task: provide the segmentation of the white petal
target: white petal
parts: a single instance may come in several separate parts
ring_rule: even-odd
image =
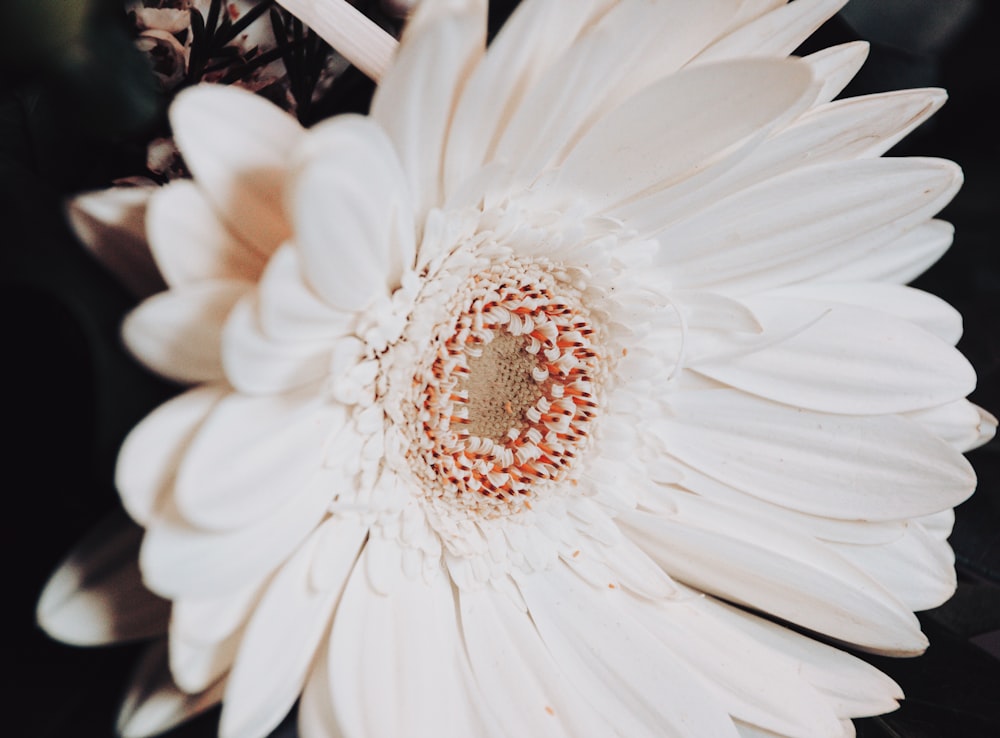
[[[775,178],[724,200],[657,235],[663,245],[662,260],[676,288],[710,287],[731,294],[775,287],[814,278],[892,240],[936,213],[949,201],[961,184],[961,173],[954,164],[941,160],[903,158],[849,161],[809,167]]]
[[[142,531],[119,513],[106,519],[83,539],[60,565],[47,582],[40,596],[36,613],[38,623],[50,636],[74,645],[99,645],[152,637],[165,634],[170,605],[142,586],[137,560]]]
[[[193,643],[217,643],[229,637],[245,623],[247,617],[258,601],[262,590],[260,582],[220,595],[211,595],[203,597],[180,597],[173,600],[171,616],[171,631]]]
[[[154,591],[169,597],[206,597],[238,592],[260,583],[294,550],[323,517],[331,498],[331,492],[342,479],[331,473],[318,473],[311,479],[304,490],[291,490],[291,497],[270,515],[250,526],[226,532],[209,532],[192,526],[169,506],[151,522],[140,551],[140,564],[146,584]]]
[[[345,738],[332,708],[331,691],[329,680],[329,668],[327,662],[327,648],[322,645],[308,677],[298,707],[297,727],[300,738]]]
[[[243,633],[242,628],[223,640],[214,643],[191,641],[178,634],[171,623],[168,644],[169,667],[173,679],[180,689],[189,694],[196,694],[209,688],[225,676],[233,664]]]
[[[842,283],[817,283],[811,282],[806,285],[792,285],[767,292],[766,296],[787,297],[824,302],[835,302],[859,306],[884,312],[907,320],[951,345],[956,345],[962,333],[962,318],[960,313],[942,299],[923,291],[895,284],[864,282]]]
[[[545,184],[560,193],[584,197],[594,210],[601,210],[646,192],[670,187],[736,150],[772,127],[789,120],[808,106],[812,79],[806,66],[792,61],[752,60],[701,67],[672,74],[639,93],[616,110],[599,120],[569,152],[560,170]]]
[[[249,395],[274,394],[296,389],[324,378],[329,372],[333,343],[331,339],[295,340],[273,339],[264,334],[259,316],[262,310],[261,299],[257,294],[251,293],[244,296],[231,310],[222,334],[222,362],[226,377],[236,390]]]
[[[477,60],[482,56],[485,45],[487,3],[482,0],[449,0],[445,2],[422,3],[407,24],[396,59],[380,83],[371,106],[371,116],[388,134],[401,162],[417,213],[421,216],[442,201],[442,165],[446,136],[457,96]]]
[[[294,118],[260,96],[234,86],[199,85],[186,90],[177,96],[170,109],[170,118],[176,141],[198,185],[229,228],[262,256],[269,256],[291,233],[282,205],[289,157],[303,131]]]
[[[560,564],[549,570],[515,577],[529,609],[530,616],[548,650],[572,686],[623,735],[638,738],[645,736],[737,736],[726,710],[684,664],[674,657],[647,631],[619,607],[616,596],[625,596],[614,590],[591,587]]]
[[[710,599],[704,600],[704,606],[710,610],[714,618],[729,622],[755,639],[798,662],[798,670],[811,684],[836,700],[835,710],[841,718],[879,714],[892,709],[892,702],[902,698],[902,692],[892,680],[867,663],[838,649],[797,633],[788,628]]]
[[[620,103],[623,96],[631,95],[642,86],[676,69],[711,38],[711,32],[721,11],[718,3],[700,3],[698,12],[672,7],[673,3],[631,3],[616,4],[578,39],[567,51],[526,93],[518,108],[513,112],[493,154],[493,159],[509,163],[519,181],[530,182],[552,162],[560,160],[591,126]],[[670,110],[670,106],[657,108],[657,116]],[[692,22],[686,29],[686,21],[676,22],[681,15]],[[642,68],[648,60],[650,68]]]
[[[430,580],[399,578],[396,590],[385,596],[372,590],[365,570],[371,546],[399,546],[394,542],[377,538],[367,545],[348,583],[334,621],[328,658],[330,683],[335,714],[345,733],[353,738],[427,738],[466,738],[490,735],[464,651],[456,615],[456,604],[450,580],[438,571]]]
[[[789,54],[844,5],[847,0],[796,0],[796,2],[781,6],[737,29],[712,45],[695,59],[695,63],[700,63],[739,58],[769,56],[781,57]]]
[[[335,310],[328,305],[307,285],[297,250],[289,245],[280,248],[270,259],[258,285],[258,318],[261,330],[269,338],[289,341],[339,337],[348,334],[355,316],[351,313]]]
[[[862,307],[820,301],[768,296],[745,301],[766,328],[779,333],[787,328],[790,319],[804,325],[811,320],[816,321],[797,334],[757,351],[723,360],[693,361],[692,368],[708,377],[753,394],[790,405],[831,413],[863,415],[904,412],[946,403],[963,397],[975,388],[975,372],[966,359],[948,343],[905,320]],[[907,307],[901,300],[896,303],[904,312]],[[953,315],[945,306],[946,319]]]
[[[245,281],[219,280],[196,283],[155,295],[145,301],[127,316],[122,327],[123,340],[130,351],[151,369],[168,379],[183,383],[212,382],[223,378],[220,349],[222,327],[232,307],[251,286]]]
[[[798,664],[749,637],[740,630],[712,617],[711,610],[705,606],[708,598],[689,598],[685,601],[664,603],[626,597],[621,599],[624,608],[674,654],[700,676],[733,717],[767,728],[780,735],[835,736],[840,735],[840,723],[831,700],[817,691],[802,677]]]
[[[520,3],[492,42],[487,53],[476,66],[458,101],[446,144],[444,173],[445,199],[454,196],[456,189],[486,162],[508,122],[526,92],[566,49],[585,25],[606,4],[605,0],[577,0],[571,3],[540,2],[536,0]]]
[[[391,143],[382,130],[369,119],[354,115],[343,115],[329,120],[313,128],[296,154],[296,175],[289,194],[289,209],[293,213],[296,243],[301,255],[303,277],[329,305],[340,310],[358,310],[364,308],[378,295],[385,296],[398,285],[404,269],[412,266],[414,255],[414,220],[408,187]]]
[[[844,544],[829,544],[836,552],[862,569],[913,610],[925,610],[941,605],[954,593],[956,586],[956,576],[954,566],[954,556],[947,542],[939,540],[928,533],[918,524],[913,524],[902,537],[888,544],[871,546]]]
[[[841,519],[894,520],[931,513],[961,503],[973,490],[976,478],[967,461],[952,448],[907,419],[896,416],[863,417],[820,414],[775,404],[728,389],[681,393],[671,399],[673,417],[650,422],[650,429],[662,438],[673,455],[693,467],[754,496],[812,514]]]
[[[221,279],[256,281],[266,260],[232,232],[221,220],[200,188],[193,181],[177,180],[158,191],[150,201],[147,219],[147,229],[150,245],[159,267],[168,283],[175,287],[206,280]]]
[[[871,281],[905,284],[916,278],[941,258],[951,245],[954,232],[952,224],[939,220],[932,220],[911,229],[887,243],[874,244],[874,248],[856,256],[853,260],[816,277],[816,281],[827,282],[848,282]]]
[[[345,409],[326,400],[313,385],[280,395],[256,397],[232,393],[223,398],[202,425],[185,454],[177,473],[175,501],[181,514],[196,525],[212,529],[231,530],[260,521],[305,487],[308,479],[321,468],[323,448],[329,436],[344,423]]]
[[[115,483],[125,509],[136,522],[145,525],[161,502],[161,497],[173,483],[177,467],[197,429],[228,390],[220,386],[205,385],[189,390],[161,405],[140,422],[127,436],[120,449],[115,474]]]
[[[867,59],[869,51],[869,43],[862,41],[854,41],[823,49],[803,57],[803,61],[810,66],[816,79],[823,83],[817,95],[817,101],[822,102],[830,101],[840,93],[857,73]]]
[[[228,679],[220,728],[220,738],[233,738],[237,736],[265,736],[280,722],[299,695],[320,641],[324,639],[331,618],[353,564],[354,556],[344,557],[340,560],[339,582],[320,590],[312,586],[310,574],[315,556],[320,552],[320,540],[327,536],[348,537],[356,554],[364,539],[366,529],[352,519],[331,518],[310,535],[304,544],[276,574],[250,619],[236,661]]]
[[[615,734],[614,724],[608,721],[576,690],[568,684],[567,675],[548,652],[528,614],[513,604],[508,596],[497,592],[489,586],[475,591],[461,590],[459,594],[462,628],[473,673],[483,695],[500,724],[504,735],[517,736],[545,736],[553,738],[600,738]]]
[[[890,652],[920,653],[927,643],[909,609],[864,573],[809,536],[745,511],[734,511],[701,498],[691,497],[672,515],[654,515],[636,512],[622,514],[619,519],[624,530],[675,578],[701,590],[756,609],[850,643]]]
[[[70,200],[66,211],[75,234],[103,265],[108,269],[135,295],[142,298],[163,290],[166,286],[153,258],[146,240],[146,212],[148,200],[157,187],[118,187],[82,194]]]
[[[165,643],[158,643],[148,649],[140,661],[124,699],[117,718],[116,731],[123,738],[144,738],[162,733],[202,713],[219,703],[223,693],[222,682],[197,695],[188,695],[179,690],[171,681],[167,667],[167,656]]]
[[[985,410],[965,400],[958,400],[941,406],[927,409],[908,414],[910,418],[963,453],[979,447],[992,440],[996,433],[997,419]]]

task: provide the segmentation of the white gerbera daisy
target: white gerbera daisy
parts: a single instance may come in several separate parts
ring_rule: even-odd
[[[539,736],[851,736],[850,718],[890,711],[902,695],[894,682],[863,662],[773,620],[878,653],[912,655],[927,645],[912,611],[936,606],[952,593],[951,508],[971,493],[976,478],[961,453],[991,436],[996,421],[967,402],[975,374],[955,348],[961,319],[941,300],[904,286],[949,247],[951,228],[932,218],[959,188],[961,172],[947,160],[878,157],[943,103],[941,90],[913,90],[830,102],[862,64],[866,47],[852,43],[799,59],[783,59],[843,1],[524,2],[485,51],[485,1],[422,1],[367,116],[340,116],[307,131],[268,102],[234,88],[203,87],[184,92],[171,112],[177,141],[195,178],[157,191],[147,214],[148,241],[170,289],[145,301],[125,323],[127,345],[153,370],[196,386],[159,408],[134,430],[121,452],[118,480],[125,508],[145,529],[139,564],[147,587],[172,601],[168,661],[178,688],[142,681],[125,713],[124,732],[145,735],[222,698],[221,736],[266,736],[300,697],[299,728],[304,738]],[[93,641],[60,602],[76,584],[63,573],[42,599],[39,617],[52,633]]]

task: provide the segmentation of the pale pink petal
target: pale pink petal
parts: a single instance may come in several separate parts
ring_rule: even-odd
[[[231,311],[222,335],[222,361],[226,378],[238,392],[250,395],[267,395],[290,391],[323,379],[329,372],[334,342],[330,339],[301,340],[273,339],[264,334],[259,316],[262,311],[262,301],[258,294],[252,292],[241,299]]]
[[[161,405],[140,422],[127,436],[119,453],[115,474],[115,483],[126,511],[137,522],[145,526],[161,502],[161,498],[173,484],[177,467],[197,429],[227,391],[222,385],[207,385],[192,389]]]
[[[158,643],[148,648],[140,661],[119,711],[116,727],[117,733],[123,738],[145,738],[162,733],[201,714],[222,701],[223,683],[217,683],[207,690],[196,695],[188,695],[176,687],[171,680],[167,666],[166,643]]]
[[[260,584],[301,542],[323,517],[330,503],[332,489],[343,482],[341,475],[326,472],[314,475],[303,490],[289,489],[289,499],[270,515],[250,526],[224,532],[212,532],[192,526],[172,508],[167,508],[151,521],[140,551],[140,563],[145,582],[153,591],[172,598],[217,596],[244,591],[248,587]]]
[[[258,397],[232,393],[223,398],[200,428],[185,454],[177,473],[175,501],[181,514],[194,524],[208,529],[231,530],[258,523],[308,487],[308,481],[321,467],[324,447],[329,436],[344,423],[345,408],[325,399],[314,385],[293,392]]]
[[[823,49],[803,57],[803,61],[810,66],[816,79],[822,83],[816,97],[817,103],[830,101],[842,91],[858,72],[868,57],[869,43],[862,41],[854,41]]]
[[[177,144],[197,184],[225,224],[247,244],[266,258],[290,235],[290,225],[282,207],[288,164],[291,153],[304,132],[294,118],[260,96],[234,86],[199,85],[185,90],[178,95],[170,109],[170,119]]]
[[[149,246],[166,281],[174,287],[207,280],[224,279],[256,281],[264,266],[265,258],[237,236],[222,221],[201,189],[193,181],[177,180],[161,189],[151,198],[147,216],[147,227]]]
[[[36,613],[38,624],[51,636],[67,643],[84,646],[101,645],[158,636],[165,633],[170,606],[168,602],[154,595],[142,585],[137,558],[142,531],[119,513],[106,518],[76,546],[48,580],[39,598]]]
[[[174,681],[180,689],[189,694],[197,694],[209,688],[225,676],[231,668],[237,653],[243,633],[241,628],[220,641],[212,643],[187,640],[171,627],[168,643],[168,656],[170,672]]]
[[[149,368],[168,379],[185,384],[218,381],[224,378],[221,360],[221,332],[229,312],[236,303],[252,286],[244,281],[221,280],[200,282],[155,295],[142,303],[126,317],[122,327],[122,335],[127,348]]]
[[[78,195],[69,201],[66,213],[77,236],[101,263],[135,296],[142,298],[163,290],[166,285],[153,258],[146,240],[146,221],[147,204],[157,186],[118,187]]]
[[[397,286],[404,270],[413,267],[415,227],[409,190],[391,143],[381,129],[370,120],[359,116],[340,116],[316,126],[296,153],[296,175],[290,189],[289,207],[293,215],[296,244],[300,252],[303,277],[329,305],[340,310],[357,310],[365,308],[378,296],[385,297]]]

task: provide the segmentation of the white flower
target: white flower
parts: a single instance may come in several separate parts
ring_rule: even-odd
[[[195,87],[177,99],[171,123],[195,181],[174,182],[154,195],[146,218],[150,246],[170,289],[145,301],[125,323],[126,343],[152,369],[194,387],[158,409],[133,431],[122,450],[117,477],[126,510],[146,529],[139,560],[146,585],[172,602],[168,666],[177,685],[139,683],[122,725],[129,736],[154,732],[222,697],[221,736],[266,736],[300,696],[299,727],[303,737],[502,736],[851,736],[850,718],[892,710],[901,694],[894,682],[853,656],[747,612],[752,609],[868,651],[909,656],[927,646],[912,611],[939,605],[955,588],[948,536],[953,506],[971,494],[976,478],[961,453],[991,437],[996,421],[966,401],[975,374],[956,349],[960,317],[942,301],[904,285],[947,250],[952,229],[933,218],[960,186],[961,172],[947,160],[878,157],[944,102],[940,90],[915,90],[830,102],[862,64],[866,47],[852,43],[797,60],[783,59],[842,2],[554,2],[527,0],[484,53],[485,2],[424,0],[367,116],[339,116],[308,131],[262,99],[229,87]],[[43,596],[39,617],[52,633],[79,641],[100,640],[94,619],[64,616],[65,576]]]

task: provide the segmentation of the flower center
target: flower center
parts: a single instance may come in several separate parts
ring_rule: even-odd
[[[414,378],[417,394],[416,437],[408,453],[431,498],[452,503],[489,516],[512,513],[528,505],[541,488],[566,478],[581,447],[586,443],[597,406],[594,380],[600,374],[599,356],[593,344],[595,332],[572,287],[555,279],[549,265],[535,261],[501,264],[475,274],[457,297],[453,320],[440,327],[435,343],[436,351],[428,369]]]

